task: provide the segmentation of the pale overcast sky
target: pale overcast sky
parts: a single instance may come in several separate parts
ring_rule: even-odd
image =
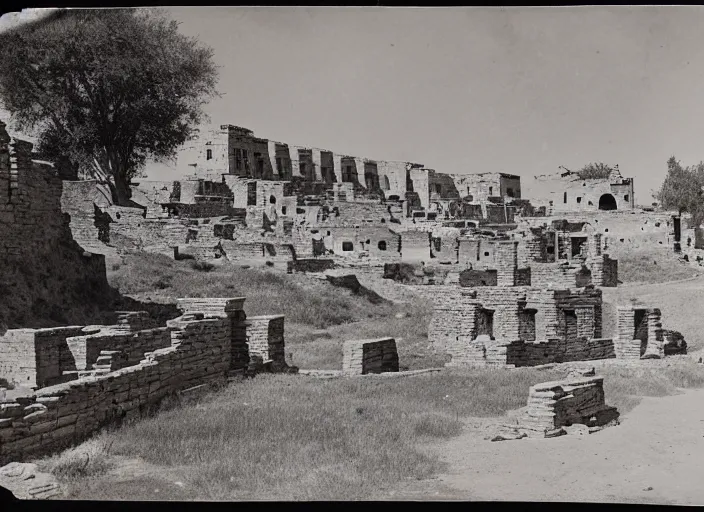
[[[625,7],[484,8],[268,8],[254,7],[170,8],[166,10],[181,23],[182,33],[196,36],[215,49],[215,60],[221,67],[219,87],[224,96],[206,106],[214,124],[234,124],[250,128],[259,136],[299,145],[310,145],[362,157],[419,162],[440,172],[457,173],[500,171],[524,176],[524,189],[532,176],[556,171],[559,164],[574,169],[593,160],[619,165],[622,175],[634,177],[637,202],[650,203],[650,193],[664,178],[667,159],[673,154],[687,165],[704,160],[704,9],[695,6]],[[154,165],[149,173],[151,179],[169,179],[177,175]]]

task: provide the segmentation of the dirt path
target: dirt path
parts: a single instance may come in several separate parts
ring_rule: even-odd
[[[622,418],[622,424],[587,436],[564,436],[559,438],[490,442],[471,430],[448,442],[433,448],[450,466],[449,472],[434,480],[417,482],[394,494],[391,499],[440,500],[577,501],[695,505],[704,503],[704,390],[685,390],[681,395],[658,398],[644,398],[641,404]]]

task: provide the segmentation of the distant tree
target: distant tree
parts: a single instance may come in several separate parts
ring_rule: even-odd
[[[594,162],[586,165],[582,168],[576,172],[580,179],[604,179],[608,178],[613,170],[613,168],[603,163]]]
[[[664,209],[678,211],[680,214],[686,212],[692,215],[692,224],[696,226],[704,222],[704,171],[704,161],[695,166],[684,167],[673,155],[668,160],[667,164],[668,170],[664,182],[655,197]]]
[[[213,50],[178,32],[178,24],[151,10],[143,9],[65,10],[58,15],[0,36],[0,101],[19,129],[37,135],[37,153],[46,160],[70,161],[73,166],[78,165],[109,186],[115,204],[129,204],[131,179],[144,167],[147,158],[163,161],[173,158],[178,147],[191,137],[194,129],[205,116],[201,107],[216,94],[217,70],[212,60]]]

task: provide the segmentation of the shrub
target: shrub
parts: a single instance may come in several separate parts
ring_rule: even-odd
[[[215,265],[209,262],[198,260],[196,260],[191,263],[191,267],[195,270],[206,272],[208,272],[215,268]]]

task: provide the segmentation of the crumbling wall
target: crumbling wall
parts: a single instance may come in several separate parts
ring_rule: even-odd
[[[85,253],[72,237],[70,227],[70,216],[61,212],[62,182],[51,165],[31,160],[32,144],[8,137],[4,124],[0,122],[0,262],[0,315],[9,327],[47,327],[70,323],[78,323],[100,316],[116,297],[116,291],[110,288],[106,280],[104,256]]]
[[[575,424],[583,424],[589,426],[602,426],[618,418],[619,414],[616,409],[605,404],[605,396],[603,386],[603,377],[595,376],[541,383],[531,386],[528,399],[526,411],[520,420],[521,426],[545,435],[563,427]]]
[[[248,350],[250,358],[258,358],[263,362],[271,361],[280,364],[285,364],[284,319],[284,315],[271,315],[263,316],[249,317],[246,322],[246,331]]]
[[[203,384],[224,381],[228,372],[230,347],[229,324],[227,319],[207,319],[176,323],[176,329],[171,334],[171,346],[147,354],[139,364],[94,377],[87,377],[40,389],[31,396],[5,404],[0,412],[0,464],[61,449],[84,439],[104,425],[123,418],[137,415],[146,407],[179,390]]]
[[[374,373],[395,372],[399,372],[399,360],[395,340],[392,338],[380,338],[382,339],[359,340],[346,341],[343,345],[343,367],[342,371],[344,375],[362,375]]]
[[[617,335],[615,339],[616,356],[623,359],[656,358],[664,357],[664,334],[661,322],[661,314],[660,309],[643,306],[633,305],[617,306]]]

